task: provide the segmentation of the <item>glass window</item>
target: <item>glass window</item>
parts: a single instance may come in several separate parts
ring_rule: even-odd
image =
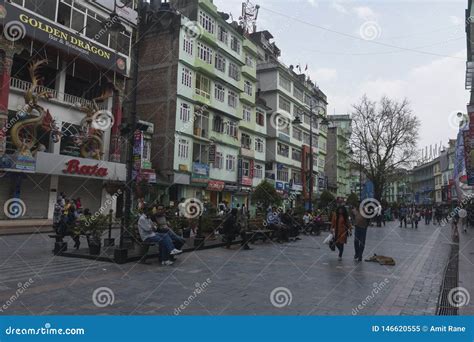
[[[281,143],[278,143],[277,146],[277,151],[278,155],[280,155],[284,157],[289,157],[289,146]]]
[[[182,70],[182,84],[186,86],[191,88],[192,86],[192,74],[191,70],[185,67],[183,67]]]
[[[251,138],[248,134],[242,133],[241,138],[241,147],[250,150],[251,148]]]
[[[289,180],[289,169],[285,167],[279,167],[277,171],[277,180],[279,181],[288,182]]]
[[[261,179],[263,178],[263,169],[262,165],[256,164],[254,168],[254,178]]]
[[[215,60],[215,68],[220,71],[225,73],[226,67],[226,60],[224,56],[220,53],[216,53]]]
[[[188,159],[189,153],[189,143],[187,140],[183,139],[179,139],[178,142],[178,157],[182,159]]]
[[[264,140],[260,138],[256,138],[255,141],[255,150],[260,153],[263,153],[264,149]]]
[[[302,131],[300,129],[294,128],[293,129],[293,138],[299,141],[303,140],[302,139]]]
[[[293,169],[292,169],[291,173],[292,175],[293,183],[296,184],[302,184],[302,178],[301,171]]]
[[[210,16],[206,13],[202,11],[200,11],[199,16],[199,21],[201,26],[207,31],[212,34],[214,34],[215,26],[215,20]]]
[[[189,55],[192,56],[193,54],[193,40],[187,37],[184,37],[183,42],[183,51]]]
[[[244,91],[247,95],[252,96],[253,96],[253,86],[251,82],[246,80],[244,83]]]
[[[213,131],[219,133],[223,133],[224,131],[225,126],[224,121],[223,121],[221,116],[214,116],[213,123]]]
[[[198,43],[198,57],[202,60],[209,64],[212,64],[213,52],[211,48],[199,42]]]
[[[190,119],[190,115],[191,109],[189,104],[185,103],[181,103],[180,110],[180,120],[184,122],[188,122]]]
[[[235,156],[229,155],[227,155],[226,158],[226,170],[229,171],[234,171],[235,169],[236,160]]]
[[[289,92],[291,92],[291,81],[285,77],[280,74],[279,77],[279,84],[281,87]]]
[[[223,85],[216,83],[215,86],[215,99],[219,101],[220,102],[224,102],[225,100],[225,88]]]
[[[53,1],[49,0],[50,1],[38,0],[25,0],[24,7],[32,11],[37,14],[47,18],[53,21],[55,20],[56,16],[56,7],[57,1]]]
[[[241,44],[239,40],[236,36],[232,36],[231,39],[231,49],[237,53],[240,54],[241,46]]]
[[[234,92],[229,90],[228,93],[228,105],[233,108],[236,108],[237,106],[237,94]]]
[[[223,26],[219,26],[218,29],[218,37],[219,41],[220,41],[226,45],[228,44],[228,32]]]
[[[195,91],[197,95],[210,99],[211,95],[210,94],[211,84],[210,79],[207,78],[202,75],[198,74],[196,78],[196,87]]]
[[[301,151],[300,149],[292,148],[292,158],[294,161],[298,161],[301,162],[302,160],[302,156]]]
[[[243,108],[243,120],[249,122],[251,122],[251,114],[252,108],[248,106],[244,105]]]
[[[279,108],[286,111],[286,112],[291,113],[291,105],[290,101],[287,100],[281,96],[279,96]]]
[[[240,72],[239,67],[235,64],[231,62],[229,62],[229,77],[230,77],[235,80],[238,81],[240,80]]]
[[[250,162],[248,161],[243,161],[242,164],[242,175],[245,177],[250,177]]]
[[[223,154],[220,152],[216,152],[215,161],[213,165],[214,168],[218,169],[222,169],[223,167]]]
[[[256,123],[260,126],[265,126],[265,115],[262,111],[258,110],[257,109],[256,116]]]

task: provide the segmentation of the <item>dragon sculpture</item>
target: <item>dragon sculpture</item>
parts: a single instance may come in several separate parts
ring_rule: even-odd
[[[75,136],[75,142],[80,148],[81,157],[101,160],[103,153],[103,139],[104,129],[109,128],[113,123],[113,118],[112,114],[99,108],[97,101],[102,101],[112,96],[112,89],[108,88],[102,92],[101,96],[94,98],[90,104],[81,106],[78,109],[86,114],[86,115],[81,122],[82,132],[80,135]]]
[[[53,97],[53,94],[47,91],[38,92],[38,87],[41,80],[37,72],[40,67],[48,61],[46,59],[33,62],[28,66],[29,73],[32,83],[30,87],[26,92],[24,96],[25,104],[17,113],[17,118],[27,117],[16,123],[11,129],[11,135],[12,141],[21,155],[34,155],[39,151],[43,151],[47,149],[38,139],[39,133],[38,131],[41,127],[43,134],[50,134],[53,142],[57,142],[61,139],[61,134],[54,119],[52,117],[49,111],[44,109],[39,103],[39,99],[43,99],[48,100]]]

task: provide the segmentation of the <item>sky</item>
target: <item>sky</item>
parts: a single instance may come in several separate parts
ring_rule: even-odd
[[[451,0],[439,1],[415,0],[411,1],[403,0],[352,1],[346,0],[251,0],[261,6],[257,23],[258,30],[268,30],[274,35],[276,44],[282,51],[281,61],[287,65],[308,65],[308,72],[311,78],[328,97],[328,114],[343,114],[351,112],[352,104],[357,103],[365,93],[371,100],[379,100],[383,95],[400,100],[407,98],[414,113],[421,121],[419,149],[442,142],[445,147],[449,139],[456,137],[458,120],[456,115],[459,111],[465,113],[470,94],[465,89],[466,42],[465,25],[465,12],[467,0]],[[214,4],[223,12],[231,13],[236,21],[241,14],[241,0],[214,0]]]

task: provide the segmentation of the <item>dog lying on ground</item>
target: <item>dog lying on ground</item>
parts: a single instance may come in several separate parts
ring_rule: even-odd
[[[393,266],[396,264],[394,259],[390,257],[382,256],[380,256],[375,254],[371,257],[364,260],[367,262],[377,262],[381,265],[384,265]]]

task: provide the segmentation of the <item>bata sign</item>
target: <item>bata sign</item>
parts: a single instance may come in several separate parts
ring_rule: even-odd
[[[79,160],[74,159],[66,162],[66,169],[63,170],[63,173],[70,174],[90,176],[101,177],[106,177],[108,174],[108,169],[103,167],[99,167],[98,164],[94,166],[81,165]]]

